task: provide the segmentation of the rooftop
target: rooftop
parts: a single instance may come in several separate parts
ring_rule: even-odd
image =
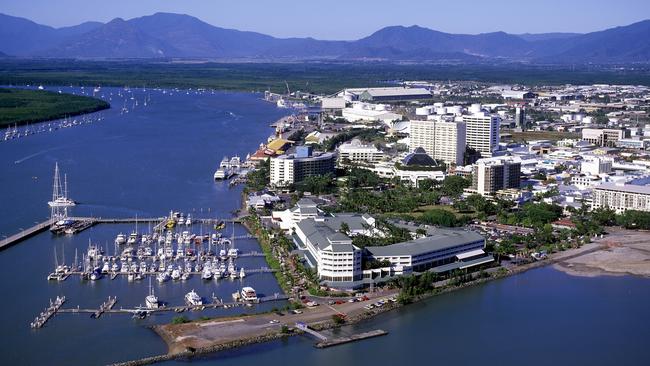
[[[594,189],[601,190],[609,190],[614,191],[631,193],[646,194],[650,194],[650,186],[632,185],[622,185],[614,183],[604,183],[594,187]]]
[[[374,256],[388,256],[411,255],[417,255],[434,251],[442,250],[473,242],[484,241],[484,237],[476,232],[456,229],[435,229],[433,234],[425,237],[405,242],[384,246],[365,247]]]

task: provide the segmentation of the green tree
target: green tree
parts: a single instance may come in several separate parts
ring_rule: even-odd
[[[458,197],[463,193],[464,189],[470,187],[471,183],[470,181],[460,176],[450,175],[445,178],[442,183],[441,188],[442,194],[453,197]]]

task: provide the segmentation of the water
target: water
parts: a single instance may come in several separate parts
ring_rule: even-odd
[[[9,235],[43,220],[50,214],[46,203],[51,197],[53,168],[55,161],[68,176],[70,196],[81,204],[73,208],[71,214],[110,217],[157,217],[165,215],[171,210],[191,213],[193,217],[228,217],[241,206],[241,188],[230,189],[226,183],[213,181],[213,174],[224,155],[238,154],[244,157],[273,131],[267,126],[287,112],[260,100],[260,95],[237,93],[135,90],[128,92],[113,88],[103,88],[100,94],[112,99],[113,109],[101,112],[103,121],[0,143],[0,198],[1,206],[0,235]],[[76,248],[80,259],[90,239],[113,253],[113,242],[117,232],[129,233],[135,228],[133,224],[99,225],[72,237],[54,237],[46,232],[0,252],[1,293],[0,316],[4,334],[0,347],[0,364],[92,365],[131,359],[166,352],[166,346],[146,325],[168,323],[175,313],[153,316],[144,320],[135,320],[123,314],[104,315],[98,320],[89,319],[88,314],[59,314],[42,329],[30,330],[29,324],[46,306],[49,298],[66,294],[66,307],[97,308],[109,295],[118,297],[117,307],[133,308],[143,303],[148,290],[148,281],[129,283],[121,276],[112,281],[106,278],[96,282],[82,283],[74,276],[62,283],[48,282],[45,277],[53,269],[55,247],[60,261],[63,255],[68,263],[73,260]],[[280,290],[272,274],[248,274],[244,280],[203,281],[196,275],[184,283],[153,283],[157,297],[171,305],[183,305],[183,296],[193,288],[207,300],[212,294],[229,301],[231,293],[250,284],[263,295],[271,295]],[[236,309],[182,313],[191,318],[251,312],[256,309]],[[237,265],[249,269],[267,266],[262,257],[250,257],[237,259]],[[255,239],[236,240],[236,247],[242,252],[261,251]],[[245,229],[237,224],[234,235],[244,235]],[[266,310],[279,304],[267,303],[256,308]],[[61,88],[66,92],[81,93],[79,88]],[[140,224],[139,231],[149,231],[147,224]],[[128,106],[130,113],[121,113],[122,105]],[[229,236],[232,228],[229,224],[224,233]],[[192,230],[199,235],[199,225],[194,225]],[[133,110],[135,99],[140,103]]]
[[[32,136],[0,144],[0,198],[1,206],[0,235],[8,235],[47,217],[54,161],[68,174],[71,197],[83,203],[72,210],[74,215],[128,216],[160,216],[172,209],[190,213],[196,217],[224,217],[240,206],[240,189],[229,189],[225,184],[212,182],[212,174],[223,155],[247,154],[272,131],[267,126],[284,112],[259,100],[259,95],[235,93],[205,93],[134,91],[141,104],[127,114],[119,114],[125,99],[116,97],[117,89],[104,88],[102,94],[114,93],[113,110],[101,112],[105,118],[102,122]],[[388,336],[324,350],[313,349],[313,340],[300,337],[233,350],[191,363],[201,365],[284,365],[289,360],[312,365],[383,364],[456,364],[545,365],[550,364],[641,365],[650,363],[648,301],[650,280],[633,277],[574,278],[548,267],[442,296],[383,315],[368,322],[336,331],[344,333],[380,328],[390,331]],[[0,252],[1,294],[0,313],[3,335],[0,344],[0,364],[96,365],[164,353],[167,347],[146,325],[169,322],[174,313],[135,320],[126,315],[105,315],[97,321],[85,315],[60,314],[39,330],[29,330],[29,323],[46,305],[47,299],[64,293],[70,301],[65,306],[96,307],[110,295],[119,297],[117,306],[132,307],[142,303],[147,292],[148,281],[129,284],[122,278],[82,284],[74,276],[62,283],[48,283],[45,278],[54,264],[53,248],[69,262],[78,248],[80,255],[90,239],[111,251],[116,233],[133,231],[134,225],[98,225],[73,237],[53,237],[47,232]],[[171,304],[181,304],[183,295],[193,288],[205,298],[214,293],[224,298],[244,284],[251,284],[262,293],[271,294],[279,289],[271,274],[249,275],[244,281],[203,282],[196,276],[186,283],[154,283],[157,296]],[[188,317],[230,314],[254,309],[232,309],[219,311],[184,313]],[[264,266],[263,258],[241,258],[237,264],[249,268]],[[259,248],[255,240],[237,240],[237,247],[244,252]],[[141,103],[148,94],[152,97],[145,108]],[[242,227],[236,226],[236,234],[245,233]],[[180,360],[167,365],[188,364]],[[126,93],[129,108],[134,103]]]
[[[573,277],[547,267],[476,287],[433,298],[380,316],[368,322],[339,330],[344,334],[380,328],[391,332],[386,336],[322,350],[314,349],[312,340],[301,336],[226,352],[196,361],[192,361],[192,365],[232,365],[245,366],[286,364],[288,360],[298,360],[302,364],[318,366],[337,365],[482,365],[646,365],[650,363],[650,350],[647,346],[650,338],[650,315],[646,309],[650,298],[650,280],[633,277],[605,277],[589,278]],[[162,365],[187,365],[188,361],[172,361]]]

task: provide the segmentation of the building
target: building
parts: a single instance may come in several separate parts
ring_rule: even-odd
[[[300,182],[306,178],[312,176],[319,176],[334,173],[335,169],[336,155],[328,152],[324,153],[312,153],[311,147],[302,146],[297,148],[297,152],[293,154],[287,154],[270,158],[270,184],[276,187],[287,187]]]
[[[618,140],[626,139],[630,137],[630,131],[624,128],[618,129],[600,129],[586,128],[582,130],[582,140],[586,141],[593,144],[597,146],[606,147],[616,147]]]
[[[470,190],[482,195],[491,195],[500,190],[511,188],[520,188],[521,181],[520,177],[521,171],[521,163],[509,157],[497,157],[489,158],[479,159],[473,167],[473,181]]]
[[[346,106],[346,100],[343,98],[321,98],[321,109],[323,112],[336,114],[337,112],[341,112]]]
[[[354,138],[352,141],[342,144],[338,147],[338,161],[339,165],[347,165],[351,163],[363,165],[375,165],[384,159],[385,155],[382,151],[378,149],[373,145],[368,145],[362,144],[360,140]]]
[[[603,183],[593,189],[592,209],[607,207],[614,210],[618,213],[628,210],[634,210],[650,212],[650,186],[628,185],[621,183]]]
[[[394,121],[398,121],[402,119],[402,115],[400,114],[394,113],[388,110],[386,106],[379,104],[357,103],[352,104],[352,107],[347,107],[343,109],[341,114],[344,119],[351,122],[380,122],[388,124],[392,123]]]
[[[601,174],[607,174],[611,173],[612,169],[613,160],[611,158],[601,157],[588,157],[581,161],[580,165],[580,169],[581,173],[589,175],[597,176]]]
[[[374,102],[383,101],[401,101],[414,100],[429,99],[433,97],[429,90],[422,88],[390,87],[379,87],[377,88],[360,88],[346,89],[338,93],[338,95],[351,101],[370,101]]]
[[[500,121],[499,117],[482,112],[470,115],[466,115],[462,117],[466,125],[466,144],[480,153],[484,157],[490,157],[498,147],[499,143],[499,127]]]
[[[522,131],[526,131],[526,127],[525,108],[521,107],[517,107],[515,113],[515,126],[517,130]]]
[[[466,127],[465,123],[458,121],[436,121],[430,120],[422,121],[412,120],[409,138],[410,151],[415,151],[416,148],[422,148],[432,157],[437,160],[441,160],[449,164],[462,165],[466,142]]]
[[[374,260],[390,262],[395,271],[400,274],[414,272],[421,272],[431,269],[437,272],[443,272],[455,269],[460,269],[465,265],[471,266],[479,264],[458,263],[460,259],[476,256],[482,256],[482,263],[490,262],[494,259],[483,252],[485,245],[485,238],[476,232],[456,229],[443,229],[437,228],[428,230],[427,235],[410,241],[390,245],[366,247],[367,254]],[[457,263],[455,268],[443,271],[442,269],[453,263]]]

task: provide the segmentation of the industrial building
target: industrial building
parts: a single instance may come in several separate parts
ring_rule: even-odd
[[[376,88],[359,88],[345,89],[337,94],[338,95],[351,101],[387,102],[403,101],[429,99],[433,97],[429,90],[422,88],[390,87],[378,87]]]

